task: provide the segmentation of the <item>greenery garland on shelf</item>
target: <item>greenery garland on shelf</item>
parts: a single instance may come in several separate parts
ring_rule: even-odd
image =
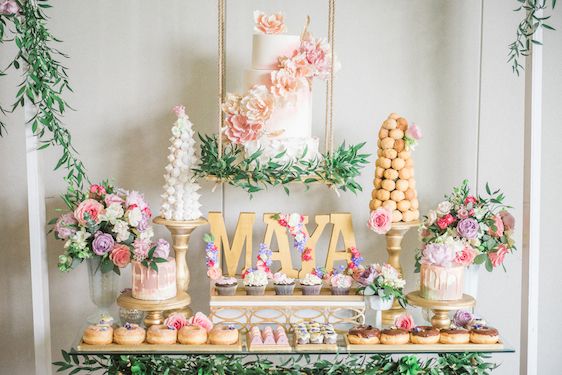
[[[6,75],[6,71],[12,68],[23,71],[24,79],[20,82],[15,101],[9,110],[0,107],[2,113],[10,112],[29,103],[35,106],[36,112],[33,118],[29,120],[34,135],[38,137],[40,143],[39,150],[44,149],[50,146],[57,146],[63,152],[54,168],[56,171],[64,166],[67,171],[64,178],[68,185],[68,192],[63,198],[69,207],[76,198],[76,193],[81,190],[88,179],[84,166],[73,146],[70,132],[62,123],[61,118],[69,106],[62,94],[68,91],[72,91],[68,81],[67,69],[57,58],[68,58],[64,53],[55,48],[50,44],[61,41],[53,36],[47,28],[47,16],[43,10],[51,7],[47,0],[21,1],[10,1],[11,8],[6,13],[0,14],[0,42],[13,41],[18,48],[18,52],[6,68],[0,70],[0,76]],[[6,133],[5,124],[0,120],[0,137]],[[13,39],[5,39],[8,30],[13,35]],[[9,25],[13,25],[13,30],[9,29]]]
[[[251,194],[272,187],[281,185],[288,195],[289,191],[288,184],[295,182],[304,183],[307,187],[313,183],[322,183],[344,191],[350,191],[355,193],[362,190],[361,186],[354,180],[360,175],[360,171],[368,162],[369,154],[358,153],[365,143],[349,146],[342,144],[331,154],[324,154],[320,157],[309,160],[302,159],[297,162],[282,162],[285,152],[281,152],[266,162],[259,161],[263,151],[259,150],[249,156],[245,156],[243,148],[229,143],[223,147],[222,154],[219,158],[217,135],[210,136],[199,134],[201,145],[201,161],[197,168],[194,168],[195,175],[200,178],[209,178],[241,188]],[[307,154],[305,149],[303,156]]]
[[[151,375],[161,374],[166,375],[187,374],[210,375],[306,375],[310,374],[337,375],[487,375],[499,365],[487,361],[491,355],[479,353],[441,353],[436,357],[423,360],[413,354],[395,358],[387,354],[366,355],[362,354],[328,355],[330,359],[322,359],[322,355],[301,354],[297,356],[281,357],[274,363],[267,356],[253,355],[158,355],[151,354],[111,355],[91,355],[71,354],[62,350],[63,360],[55,363],[58,372],[68,371],[73,375],[81,372],[90,373],[101,371],[106,374],[144,374]]]

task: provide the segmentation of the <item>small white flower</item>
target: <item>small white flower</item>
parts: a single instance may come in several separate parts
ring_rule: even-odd
[[[451,209],[452,209],[452,203],[448,201],[443,201],[437,205],[437,212],[441,215],[445,215],[449,214]]]
[[[113,232],[116,233],[116,238],[117,242],[122,242],[128,239],[130,234],[128,225],[125,221],[121,220],[117,220],[113,228]]]
[[[110,222],[113,225],[115,225],[116,221],[124,215],[124,211],[122,205],[119,203],[112,203],[106,210],[104,214],[100,216],[101,220]]]
[[[139,223],[142,218],[142,213],[140,209],[141,208],[136,207],[132,209],[127,211],[127,217],[129,224],[133,227],[137,227]]]
[[[152,227],[150,225],[145,231],[141,232],[140,233],[140,239],[143,240],[151,240],[154,235],[154,232]]]
[[[85,228],[81,228],[81,230],[76,232],[72,237],[70,241],[66,242],[70,247],[70,242],[72,242],[75,246],[76,247],[80,249],[85,249],[87,245],[87,241],[86,241],[91,235],[90,233],[86,232]]]

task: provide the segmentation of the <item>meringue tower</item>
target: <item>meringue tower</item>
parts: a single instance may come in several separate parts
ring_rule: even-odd
[[[195,152],[195,144],[193,126],[186,113],[184,106],[176,106],[173,110],[178,117],[172,128],[172,137],[169,139],[171,144],[169,148],[168,163],[166,167],[164,177],[165,181],[161,208],[160,215],[167,220],[184,221],[198,219],[201,215],[200,209],[201,205],[199,202],[200,195],[197,191],[201,188],[198,184],[194,182],[194,175],[191,169],[196,165],[197,159]]]

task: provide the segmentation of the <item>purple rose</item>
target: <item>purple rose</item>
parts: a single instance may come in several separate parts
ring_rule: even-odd
[[[76,231],[76,226],[78,223],[74,216],[72,212],[64,214],[60,216],[55,225],[54,231],[59,239],[65,240],[72,236]]]
[[[370,266],[354,275],[354,279],[359,283],[365,286],[367,286],[373,283],[375,279],[378,275],[378,273],[376,269],[373,265],[370,265]]]
[[[467,218],[459,221],[457,228],[458,233],[463,237],[467,239],[474,239],[478,236],[479,226],[478,222],[472,218]]]
[[[112,250],[114,246],[115,242],[113,238],[110,234],[104,233],[98,230],[94,235],[94,239],[92,243],[92,247],[95,254],[100,256],[105,254]]]
[[[474,318],[473,314],[468,311],[464,310],[458,310],[455,314],[452,321],[455,326],[460,327],[466,327]]]
[[[156,257],[167,259],[169,255],[170,251],[170,245],[167,241],[163,239],[159,239],[156,244],[156,248],[154,252],[153,256]]]

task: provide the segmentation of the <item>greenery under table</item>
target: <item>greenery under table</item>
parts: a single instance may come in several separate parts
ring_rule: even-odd
[[[80,373],[135,374],[196,374],[200,375],[223,374],[296,374],[400,374],[415,375],[430,374],[434,375],[443,374],[488,374],[500,365],[491,360],[491,353],[514,353],[514,350],[506,346],[502,349],[485,352],[443,352],[419,349],[419,345],[412,345],[412,351],[390,352],[380,351],[348,352],[345,346],[338,346],[337,352],[313,352],[302,353],[294,352],[280,353],[243,351],[238,353],[152,352],[139,353],[125,352],[78,351],[73,348],[68,352],[62,351],[64,360],[54,363],[59,372],[74,374]]]

